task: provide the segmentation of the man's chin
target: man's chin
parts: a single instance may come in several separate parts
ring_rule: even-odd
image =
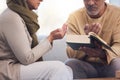
[[[97,16],[98,14],[98,12],[94,11],[90,12],[87,13],[92,16]]]

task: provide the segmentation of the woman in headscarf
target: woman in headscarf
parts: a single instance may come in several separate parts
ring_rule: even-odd
[[[52,48],[52,45],[54,40],[63,38],[66,32],[67,26],[64,24],[61,29],[57,29],[51,32],[49,36],[45,39],[38,42],[37,38],[36,33],[39,28],[39,25],[37,19],[37,15],[31,10],[36,10],[42,0],[7,0],[7,4],[8,8],[0,15],[0,80],[72,80],[72,70],[67,66],[63,63],[59,61],[42,61],[42,56]]]

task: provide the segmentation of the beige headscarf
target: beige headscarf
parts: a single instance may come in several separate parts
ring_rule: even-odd
[[[22,17],[25,22],[26,25],[31,37],[32,37],[33,41],[32,39],[32,43],[31,48],[35,47],[38,43],[38,42],[37,38],[36,33],[39,28],[38,22],[37,18],[39,17],[35,14],[37,13],[35,13],[29,9],[27,4],[26,1],[27,0],[7,0],[7,4],[8,8],[9,8],[17,13]]]

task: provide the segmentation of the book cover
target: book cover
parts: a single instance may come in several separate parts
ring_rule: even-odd
[[[66,42],[72,49],[77,50],[82,46],[91,47],[92,46],[91,41],[88,35],[67,35],[66,38]]]

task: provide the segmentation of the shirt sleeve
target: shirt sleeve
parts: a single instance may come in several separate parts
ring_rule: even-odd
[[[42,40],[37,46],[31,49],[31,45],[29,44],[31,44],[29,40],[28,35],[25,29],[25,23],[24,25],[23,21],[20,16],[16,14],[17,15],[10,14],[12,15],[8,17],[5,22],[3,25],[2,29],[8,44],[14,54],[21,63],[26,65],[34,62],[37,60],[43,55],[51,49],[52,47],[50,43],[47,39]],[[4,24],[6,23],[7,21],[7,24]]]
[[[120,56],[120,15],[116,21],[116,26],[113,26],[115,28],[113,29],[113,34],[112,34],[112,42],[111,42],[111,47],[113,51],[116,52],[114,53],[107,49],[106,50],[108,54],[107,54],[107,61],[108,61],[108,63],[110,63],[112,59],[116,58],[115,58]],[[117,53],[115,54],[115,53]],[[116,55],[117,54],[117,55]]]

